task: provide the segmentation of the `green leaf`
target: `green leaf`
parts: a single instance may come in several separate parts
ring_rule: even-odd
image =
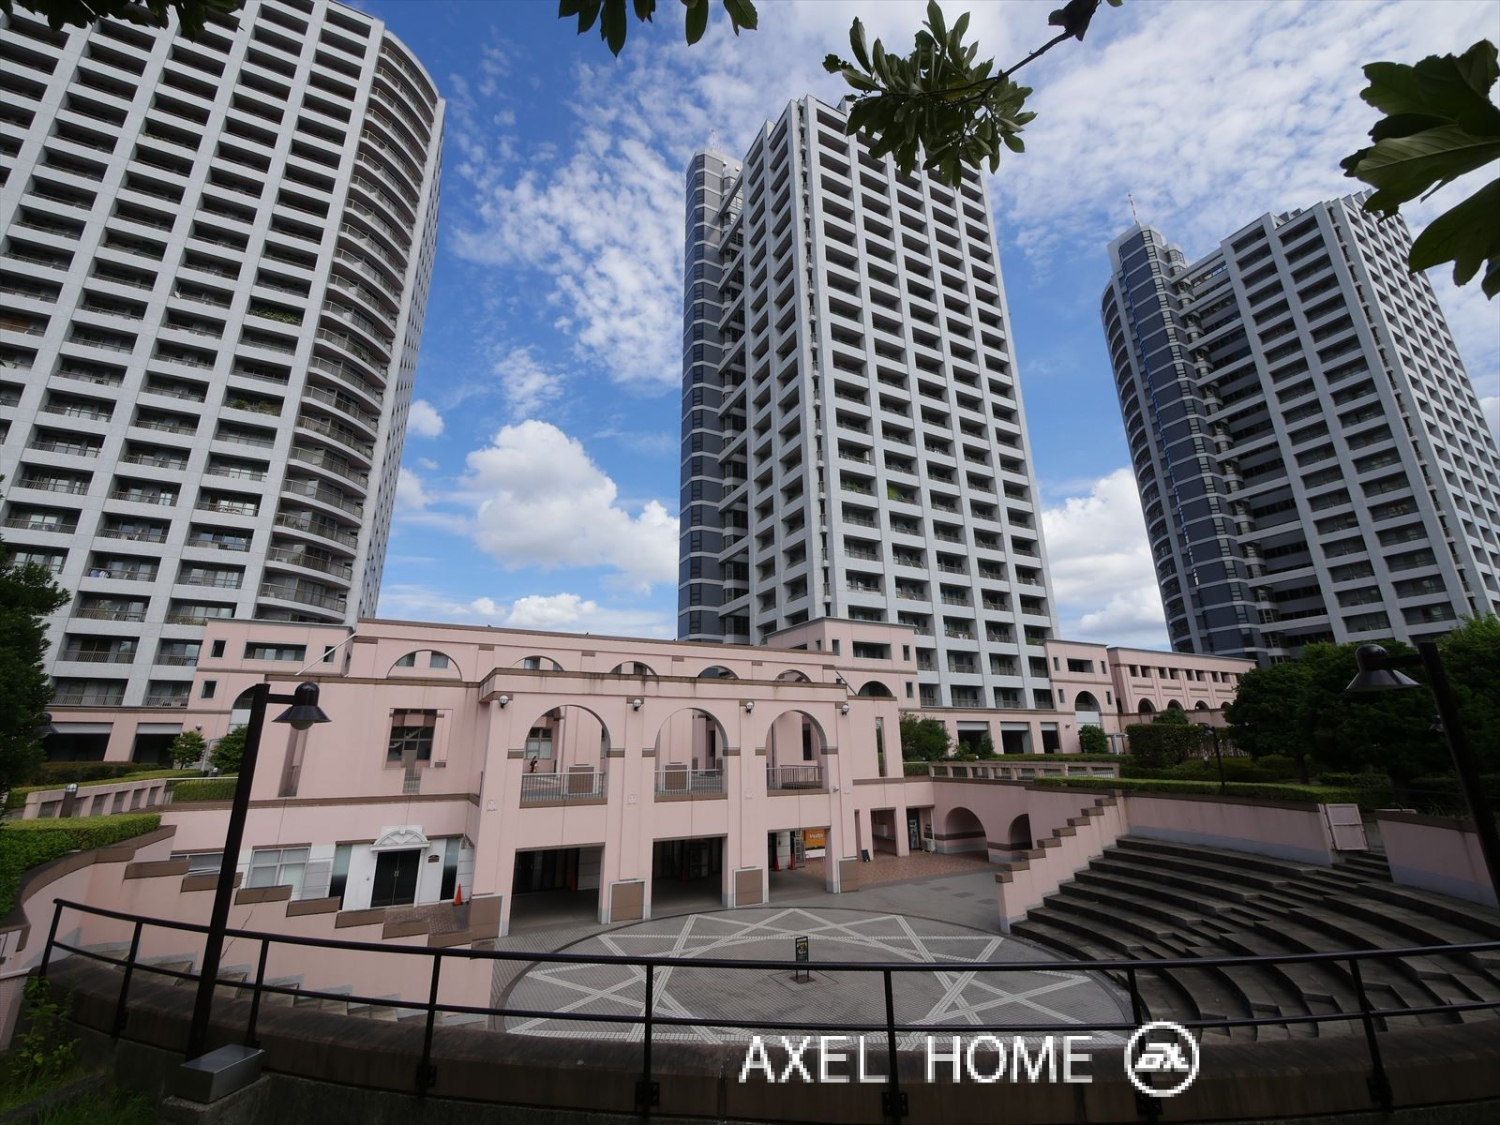
[[[723,0],[723,5],[731,21],[732,26],[737,36],[741,29],[754,30],[758,29],[758,12],[751,0]]]
[[[851,28],[850,35],[851,48],[858,63],[867,73],[871,68],[870,59],[864,27],[861,20],[854,18]]]
[[[1500,213],[1500,179],[1497,179],[1432,221],[1411,246],[1408,267],[1414,272],[1434,267],[1450,261],[1454,263],[1454,282],[1460,286],[1471,280],[1485,261],[1490,263],[1484,290],[1487,296],[1494,297],[1496,292],[1488,286],[1491,274],[1500,286],[1500,228],[1493,218]]]
[[[1457,177],[1500,157],[1500,137],[1476,138],[1456,126],[1445,126],[1410,136],[1381,141],[1367,151],[1349,174],[1381,190],[1364,204],[1367,210],[1393,211],[1430,188],[1440,187]]]
[[[603,0],[603,5],[600,22],[600,32],[612,53],[617,57],[623,48],[628,32],[628,21],[625,4],[625,0]]]
[[[946,37],[944,18],[940,5],[934,0],[929,0],[927,7],[927,25],[930,29],[933,36],[939,38]]]
[[[686,42],[690,45],[697,43],[702,37],[706,29],[709,11],[709,0],[681,0],[687,9],[685,23]]]

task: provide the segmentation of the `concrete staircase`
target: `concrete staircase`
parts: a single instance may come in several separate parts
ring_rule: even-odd
[[[1138,838],[1122,836],[1012,927],[1014,933],[1072,958],[1103,959],[1200,958],[1406,947],[1500,940],[1500,914],[1469,903],[1392,884],[1383,857],[1368,855],[1345,859],[1332,869],[1210,848]],[[1136,974],[1141,997],[1152,1019],[1271,1018],[1359,1010],[1356,990],[1347,961],[1306,964],[1193,968]],[[1500,1000],[1500,952],[1444,955],[1360,964],[1366,994],[1371,1007],[1415,1009],[1441,1004]],[[1208,1033],[1237,1041],[1310,1037],[1359,1032],[1360,1021],[1335,1020],[1319,1024],[1273,1023]],[[1376,1022],[1392,1029],[1491,1019],[1491,1011],[1390,1016]]]
[[[1001,931],[1011,931],[1012,924],[1024,918],[1084,866],[1104,852],[1127,828],[1116,796],[1107,795],[1091,799],[1089,803],[1069,810],[1064,822],[1032,842],[1032,847],[999,864],[1000,869],[995,875],[997,900]]]

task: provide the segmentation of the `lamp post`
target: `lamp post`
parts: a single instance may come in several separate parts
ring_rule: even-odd
[[[1370,692],[1411,688],[1420,685],[1396,669],[1421,665],[1427,672],[1429,685],[1459,782],[1474,825],[1496,900],[1500,904],[1500,836],[1461,722],[1457,704],[1435,641],[1421,641],[1416,644],[1417,654],[1392,657],[1380,645],[1363,645],[1356,651],[1357,675],[1346,688],[1346,692]]]
[[[1227,790],[1218,730],[1211,722],[1205,725],[1205,729],[1211,737],[1219,779],[1219,787],[1220,795],[1224,796]]]
[[[267,706],[271,702],[291,704],[289,708],[272,721],[289,724],[294,730],[305,730],[330,718],[318,707],[319,687],[310,681],[299,684],[292,695],[273,695],[269,683],[261,682],[252,688],[250,716],[230,816],[200,972],[196,999],[186,1054],[188,1060],[196,1060],[205,1053],[214,991],[218,975],[254,773]]]

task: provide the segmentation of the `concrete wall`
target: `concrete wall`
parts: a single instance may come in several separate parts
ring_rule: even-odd
[[[1198,844],[1292,860],[1326,867],[1333,865],[1334,853],[1331,839],[1319,807],[1260,801],[1228,801],[1213,797],[1174,796],[1126,793],[1124,801],[1130,834],[1143,837]]]
[[[1493,907],[1498,905],[1472,822],[1448,818],[1429,817],[1397,812],[1378,812],[1376,817],[1393,879],[1397,883],[1481,903]]]

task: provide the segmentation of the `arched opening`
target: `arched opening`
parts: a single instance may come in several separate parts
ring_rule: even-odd
[[[715,665],[704,669],[698,673],[696,678],[713,679],[738,679],[739,677],[730,669],[724,666]]]
[[[771,723],[766,734],[767,789],[778,790],[795,789],[824,790],[827,784],[826,763],[828,740],[820,723],[805,711],[791,710],[778,715]]]
[[[964,807],[953,807],[945,816],[942,829],[936,840],[936,850],[945,853],[987,851],[987,839],[983,823],[972,811]]]
[[[775,679],[782,682],[811,682],[809,677],[804,673],[798,670],[793,669],[784,671],[776,676]]]
[[[517,660],[512,667],[530,670],[537,670],[557,672],[564,671],[563,667],[556,661],[549,657],[538,655],[530,655]]]
[[[1181,703],[1176,700],[1169,700],[1166,706],[1168,710],[1183,711],[1184,709]]]
[[[879,680],[873,680],[862,685],[857,694],[862,697],[892,699],[896,697],[889,687]]]
[[[1014,819],[1011,823],[1008,834],[1008,845],[1011,851],[1030,850],[1033,846],[1032,832],[1028,814],[1022,814]]]
[[[1143,716],[1154,714],[1156,709],[1150,701],[1144,699],[1140,701],[1138,708],[1138,713]]]
[[[654,800],[658,802],[674,802],[716,798],[724,794],[726,735],[724,725],[712,714],[700,708],[684,708],[667,717],[656,735]],[[651,896],[654,910],[718,908],[725,903],[724,862],[726,837],[717,834],[653,840]]]
[[[610,670],[609,674],[639,677],[657,677],[658,675],[653,668],[644,662],[636,661],[627,661],[619,664]]]
[[[1089,692],[1078,692],[1075,698],[1075,712],[1099,712],[1099,706],[1096,698]]]
[[[552,708],[533,719],[526,729],[520,799],[522,808],[605,804],[607,797],[610,734],[603,718],[589,708],[571,704]],[[516,852],[512,883],[511,927],[570,921],[599,920],[601,913],[603,846],[521,849]]]
[[[414,650],[397,659],[388,670],[387,676],[409,676],[413,675],[430,676],[452,679],[461,679],[461,674],[456,662],[446,654],[436,650]]]
[[[1210,709],[1205,701],[1200,700],[1195,705],[1194,710],[1206,712]]]

